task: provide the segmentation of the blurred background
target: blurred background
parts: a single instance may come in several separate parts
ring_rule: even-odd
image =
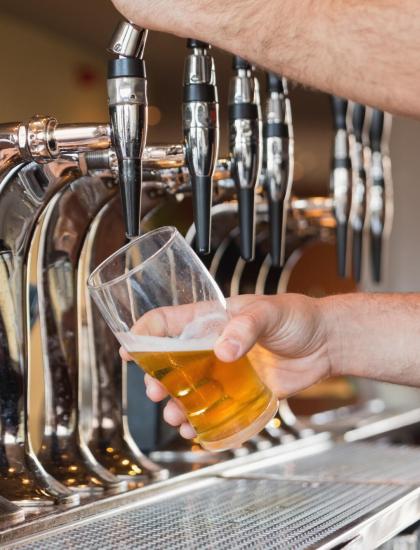
[[[23,120],[34,114],[52,114],[62,122],[106,121],[108,117],[106,97],[106,67],[108,55],[106,49],[110,36],[120,16],[109,0],[74,0],[70,2],[58,2],[54,0],[0,0],[0,29],[3,53],[0,59],[1,86],[0,91],[0,120],[4,122]],[[362,289],[377,291],[418,291],[420,287],[419,219],[420,191],[419,178],[420,122],[396,117],[393,123],[391,150],[393,169],[395,207],[394,224],[388,247],[383,282],[378,287],[371,284],[369,275],[365,274]],[[294,192],[298,196],[327,195],[329,190],[330,151],[332,136],[332,121],[328,95],[291,85],[291,96],[294,122],[296,158]],[[182,71],[186,51],[185,41],[174,36],[151,32],[145,55],[148,73],[150,113],[149,143],[181,142],[181,115]],[[231,66],[231,55],[215,50],[215,57],[220,98],[222,130],[222,155],[227,153],[227,95]],[[405,388],[398,390],[381,384],[381,392],[397,405],[412,398],[414,404],[420,400],[418,391]]]

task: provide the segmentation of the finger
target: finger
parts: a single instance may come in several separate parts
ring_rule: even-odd
[[[164,399],[168,396],[168,392],[166,389],[159,381],[148,375],[147,374],[148,378],[146,384],[146,394],[149,399],[155,402],[158,402]]]
[[[277,317],[277,313],[273,305],[262,298],[257,298],[254,300],[243,301],[244,305],[242,308],[235,305],[236,310],[238,313],[234,315],[225,328],[215,345],[215,352],[218,358],[223,361],[230,362],[237,360],[254,346],[260,337],[265,337],[274,324]]]
[[[180,405],[175,402],[174,400],[170,400],[165,407],[163,413],[164,420],[170,425],[176,427],[182,425],[186,420],[186,416]]]
[[[193,427],[189,423],[185,422],[180,426],[179,432],[182,437],[186,439],[192,439],[197,436],[196,432]]]

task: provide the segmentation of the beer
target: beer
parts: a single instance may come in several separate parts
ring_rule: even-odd
[[[221,362],[216,356],[211,346],[212,342],[152,337],[137,337],[131,334],[126,349],[139,366],[162,383],[168,391],[185,409],[188,419],[197,432],[197,438],[201,445],[210,450],[221,450],[236,447],[257,433],[269,422],[276,412],[277,402],[270,390],[262,383],[247,356],[231,363]]]

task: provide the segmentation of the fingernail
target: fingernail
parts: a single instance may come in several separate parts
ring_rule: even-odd
[[[226,361],[234,361],[240,354],[240,343],[234,340],[227,338],[216,344],[217,349],[217,353],[220,358]]]

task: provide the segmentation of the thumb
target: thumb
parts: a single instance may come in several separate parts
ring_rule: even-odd
[[[271,328],[274,322],[273,315],[276,317],[272,305],[262,298],[251,300],[251,302],[247,301],[242,307],[237,308],[238,304],[235,304],[235,315],[228,323],[223,332],[216,342],[215,347],[215,354],[221,361],[228,362],[235,361],[248,352],[256,343],[260,337],[266,334]]]

